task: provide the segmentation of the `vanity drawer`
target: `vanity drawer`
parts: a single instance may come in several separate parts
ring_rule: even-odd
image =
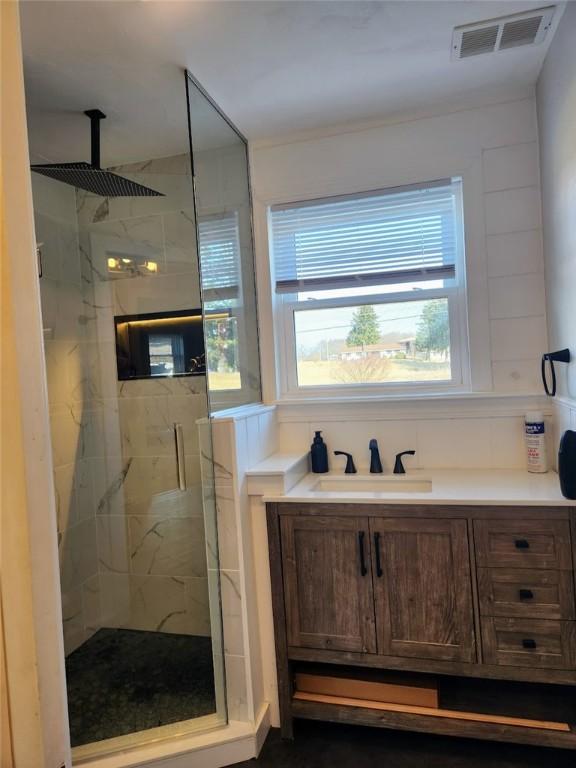
[[[474,520],[474,530],[477,564],[481,567],[504,567],[571,570],[572,564],[569,522],[562,520]]]
[[[480,609],[481,615],[492,616],[551,619],[575,619],[573,578],[571,571],[497,568],[478,568],[478,584]]]
[[[495,617],[491,618],[483,617],[482,622],[482,634],[484,663],[495,665],[533,667],[556,669],[573,669],[575,665],[574,661],[576,634],[575,630],[576,622],[533,619],[505,618]]]

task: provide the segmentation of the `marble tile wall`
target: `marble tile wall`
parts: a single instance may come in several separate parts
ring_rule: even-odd
[[[248,468],[276,451],[276,422],[273,408],[256,405],[240,409],[235,416],[216,416],[212,422],[217,520],[217,530],[208,531],[209,547],[218,545],[224,638],[227,702],[230,719],[247,721],[254,719],[264,699],[259,640],[255,577],[253,569],[252,536],[245,473]]]
[[[115,431],[118,437],[99,470],[102,481],[96,515],[99,579],[101,594],[101,621],[103,626],[210,636],[211,630],[197,420],[207,414],[206,378],[202,377],[117,382],[113,317],[117,315],[199,308],[200,298],[189,157],[184,155],[120,167],[116,171],[165,194],[161,197],[104,199],[79,191],[77,207],[83,263],[82,273],[94,286],[94,300],[88,323],[97,337],[103,378],[108,382],[105,394],[115,406],[108,432]],[[138,268],[119,276],[109,272],[107,261],[111,255],[155,262],[158,270],[153,274]],[[187,491],[178,490],[173,423],[181,423],[184,430]]]
[[[62,580],[67,654],[101,626],[212,636],[218,711],[224,711],[224,677],[230,719],[252,721],[261,693],[257,643],[248,628],[256,626],[252,578],[243,568],[251,559],[243,469],[232,457],[240,453],[247,462],[274,449],[266,413],[249,424],[245,420],[228,432],[229,448],[218,454],[214,479],[204,377],[117,382],[113,315],[200,306],[191,214],[190,177],[182,158],[171,158],[132,168],[136,179],[167,193],[166,198],[118,199],[104,200],[80,193],[67,215],[74,233],[75,257],[57,247],[58,263],[48,260],[43,296],[59,523],[62,545]],[[109,279],[106,261],[109,250],[145,256],[158,262],[158,274]],[[178,491],[173,430],[174,421],[184,426],[187,491]],[[38,220],[39,239],[65,239],[51,221]],[[205,432],[201,450],[198,422],[204,418]],[[224,617],[224,639],[218,630]]]
[[[96,530],[97,480],[104,447],[102,439],[103,407],[100,400],[99,349],[85,329],[86,307],[90,300],[92,285],[81,277],[74,189],[39,176],[33,176],[36,239],[41,246],[42,276],[40,283],[56,497],[57,521],[60,561],[65,652],[70,654],[100,627],[100,605]]]
[[[102,622],[107,626],[121,626],[138,629],[210,636],[210,617],[208,597],[206,551],[198,434],[196,420],[206,414],[205,378],[123,382],[118,387],[118,406],[122,439],[122,453],[126,471],[122,486],[122,507],[103,506],[97,513],[97,530],[100,574],[103,600]],[[187,491],[178,490],[173,423],[180,422],[184,430]],[[118,590],[125,596],[123,600],[114,600]],[[141,394],[149,384],[148,394]]]

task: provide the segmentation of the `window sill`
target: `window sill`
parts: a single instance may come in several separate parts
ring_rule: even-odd
[[[423,392],[404,394],[343,396],[339,395],[313,397],[305,396],[280,398],[275,403],[280,413],[287,414],[288,418],[279,420],[293,420],[300,415],[307,418],[319,416],[333,420],[371,419],[377,413],[379,418],[405,418],[475,416],[483,418],[489,415],[502,417],[522,415],[528,410],[542,410],[547,414],[552,414],[553,410],[551,401],[543,394],[533,392],[511,393],[481,392]]]
[[[278,398],[274,404],[279,406],[284,405],[310,404],[317,403],[329,403],[333,404],[359,402],[388,402],[454,400],[469,400],[488,399],[541,398],[548,400],[543,393],[531,392],[496,392],[448,391],[438,392],[422,391],[407,393],[393,393],[387,394],[383,393],[373,394],[366,393],[353,395],[335,393],[331,394],[315,395],[305,394],[294,396],[288,395]]]

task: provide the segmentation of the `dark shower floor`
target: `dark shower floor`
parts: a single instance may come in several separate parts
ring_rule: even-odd
[[[214,713],[215,701],[211,640],[204,637],[119,629],[101,629],[66,658],[66,670],[71,741],[72,747]]]

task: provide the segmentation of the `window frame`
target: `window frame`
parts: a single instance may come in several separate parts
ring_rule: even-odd
[[[425,289],[362,294],[346,297],[306,300],[298,300],[297,294],[277,293],[275,289],[275,279],[271,281],[273,313],[277,355],[279,394],[281,400],[295,399],[306,400],[330,398],[372,398],[451,394],[470,391],[469,339],[468,328],[468,301],[466,277],[464,189],[464,179],[462,174],[453,174],[452,178],[458,178],[457,197],[459,215],[456,228],[456,238],[455,277],[452,285]],[[294,315],[296,311],[348,306],[377,305],[428,300],[445,297],[448,302],[448,313],[450,329],[450,345],[451,379],[438,381],[371,382],[352,384],[298,385],[297,352]],[[267,210],[269,248],[271,272],[274,277],[274,260],[272,226],[272,205]],[[361,197],[371,194],[369,190],[350,193],[350,197]],[[409,184],[413,187],[425,186],[431,182],[423,181]],[[337,198],[342,195],[332,195],[321,199],[323,203],[332,197]],[[304,200],[292,202],[296,206]],[[283,202],[283,207],[292,204]]]

